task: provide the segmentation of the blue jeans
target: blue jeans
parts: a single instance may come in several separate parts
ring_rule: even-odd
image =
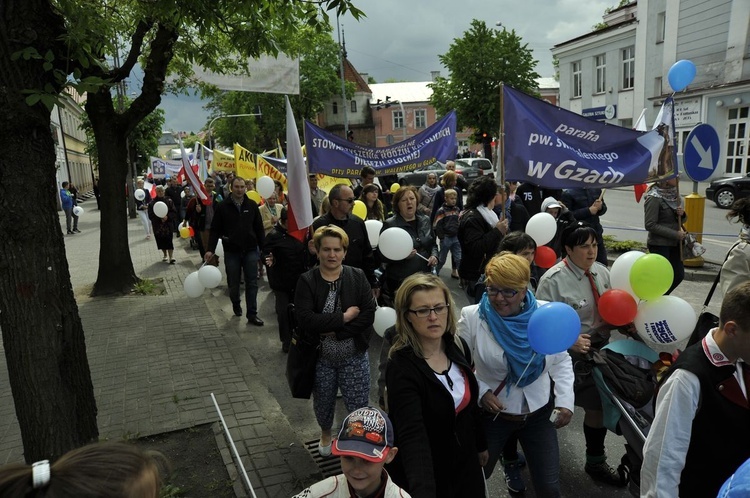
[[[240,280],[241,272],[244,272],[245,294],[247,313],[247,317],[253,316],[257,314],[257,300],[258,286],[257,282],[258,268],[258,252],[255,248],[244,252],[235,252],[225,251],[224,260],[230,299],[233,305],[240,305]]]
[[[525,455],[537,497],[560,497],[559,480],[559,448],[556,430],[553,424],[549,419],[554,405],[550,403],[531,414],[523,421],[511,421],[498,416],[493,422],[494,414],[484,413],[484,419],[489,455],[489,460],[484,469],[486,478],[490,477],[499,458],[502,454],[503,448],[510,435],[514,434],[518,437]]]
[[[461,258],[462,257],[461,246],[457,236],[447,236],[440,240],[440,247],[438,260],[437,273],[439,274],[446,261],[448,252],[450,251],[452,255],[453,269],[457,270],[460,264]]]

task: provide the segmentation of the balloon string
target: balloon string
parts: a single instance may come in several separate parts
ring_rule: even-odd
[[[518,386],[520,382],[523,377],[534,359],[536,355],[536,352],[534,352],[531,358],[514,386],[514,387],[518,387]],[[500,413],[501,412],[498,412],[493,419],[493,423],[496,420]]]
[[[416,253],[415,254],[424,260],[428,262],[429,262],[429,259],[425,257],[419,253],[418,252]]]

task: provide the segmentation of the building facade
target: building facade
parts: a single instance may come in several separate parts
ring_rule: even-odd
[[[668,82],[668,71],[677,60],[690,60],[697,66],[697,76],[686,89],[675,94],[675,124],[680,160],[687,135],[699,123],[710,123],[718,132],[721,142],[721,157],[715,176],[736,176],[750,173],[748,146],[750,141],[750,5],[747,0],[638,0],[605,14],[603,20],[607,27],[556,45],[551,51],[560,63],[560,106],[591,118],[631,128],[644,110],[647,124],[652,124],[664,99],[673,93]]]
[[[83,108],[85,97],[79,94],[73,88],[69,88],[60,95],[60,103],[55,105],[51,114],[51,130],[56,148],[57,181],[59,189],[64,180],[73,183],[81,193],[87,192],[93,189],[93,180],[96,175],[89,156],[86,151],[87,145],[87,138],[85,132],[81,129],[82,119],[85,112]]]

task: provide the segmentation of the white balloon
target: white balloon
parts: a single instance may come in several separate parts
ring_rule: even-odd
[[[383,224],[380,220],[366,220],[365,223],[370,243],[373,248],[377,247],[379,242],[380,234]]]
[[[633,290],[630,281],[630,274],[632,266],[636,260],[645,254],[640,251],[629,251],[616,258],[610,271],[610,280],[611,288],[623,290],[632,295],[637,303],[640,299]]]
[[[186,195],[185,191],[183,190],[181,193],[181,198],[184,199]]]
[[[156,216],[160,218],[167,216],[168,212],[168,208],[166,204],[162,201],[159,201],[154,204],[153,211]]]
[[[396,324],[396,319],[397,317],[396,310],[390,307],[379,307],[376,309],[373,326],[378,336],[383,337],[386,329]]]
[[[139,201],[143,201],[144,200],[146,195],[144,190],[139,188],[135,190],[134,195],[135,199]]]
[[[677,345],[688,339],[691,335],[697,322],[697,316],[692,306],[683,299],[673,296],[666,295],[640,304],[634,323],[639,335],[647,345],[657,352],[673,352]]]
[[[259,194],[264,198],[268,198],[274,193],[275,189],[275,184],[272,178],[267,176],[263,176],[257,179],[256,188]]]
[[[224,255],[224,251],[222,239],[219,239],[216,246],[214,253],[215,255],[219,257],[223,257]]]
[[[79,206],[75,206],[73,209],[73,214],[77,215],[75,216],[80,216],[84,213],[84,209]]]
[[[529,219],[525,232],[534,239],[538,246],[545,245],[553,239],[557,230],[557,224],[555,218],[550,214],[546,212],[542,212],[536,214]]]
[[[401,228],[397,227],[392,227],[385,230],[380,234],[379,243],[380,252],[387,258],[393,261],[399,261],[405,259],[411,252],[413,248],[413,241],[408,232]]]
[[[198,273],[199,281],[204,287],[209,289],[217,287],[221,283],[222,277],[221,271],[217,267],[210,265],[205,265],[199,269]]]
[[[187,296],[192,298],[196,298],[201,296],[205,288],[201,282],[199,276],[199,272],[196,271],[190,274],[185,278],[184,285],[184,289]]]

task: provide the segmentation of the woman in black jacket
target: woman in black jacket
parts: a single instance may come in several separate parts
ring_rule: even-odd
[[[484,270],[484,266],[497,252],[500,241],[508,231],[509,225],[507,218],[500,220],[493,210],[496,202],[502,202],[502,195],[498,194],[498,187],[494,180],[488,176],[483,176],[476,179],[470,186],[465,210],[460,215],[458,236],[461,246],[462,256],[459,268],[459,275],[472,303],[475,303],[474,285]]]
[[[321,430],[319,449],[320,456],[329,456],[331,452],[331,436],[337,392],[340,388],[348,414],[368,404],[370,381],[369,360],[367,350],[372,332],[376,305],[369,282],[362,271],[342,264],[349,244],[348,236],[340,227],[329,225],[317,229],[313,238],[320,265],[303,274],[297,284],[294,300],[297,320],[306,338],[320,341],[320,354],[316,368],[313,392],[313,406],[316,418]]]
[[[451,294],[445,283],[436,275],[420,273],[407,277],[396,294],[397,334],[386,369],[387,400],[399,452],[389,470],[394,481],[414,498],[442,498],[485,497],[485,490],[481,467],[488,462],[487,445],[478,404],[478,386],[472,370],[469,350],[465,342],[456,336],[456,325]]]
[[[430,272],[438,263],[438,249],[429,216],[417,212],[417,207],[419,203],[419,195],[417,189],[413,186],[403,186],[393,195],[393,205],[394,215],[384,222],[381,232],[394,227],[403,229],[411,236],[413,243],[413,248],[410,255],[399,261],[393,261],[382,256],[381,259],[386,262],[385,277],[387,290],[391,296],[395,295],[399,285],[408,276],[418,272]]]
[[[287,208],[281,207],[279,220],[267,236],[263,248],[264,262],[268,267],[268,280],[275,297],[275,309],[279,324],[279,334],[284,354],[289,351],[291,335],[288,312],[288,305],[294,302],[295,289],[299,278],[306,270],[305,265],[307,258],[307,246],[287,232]]]

